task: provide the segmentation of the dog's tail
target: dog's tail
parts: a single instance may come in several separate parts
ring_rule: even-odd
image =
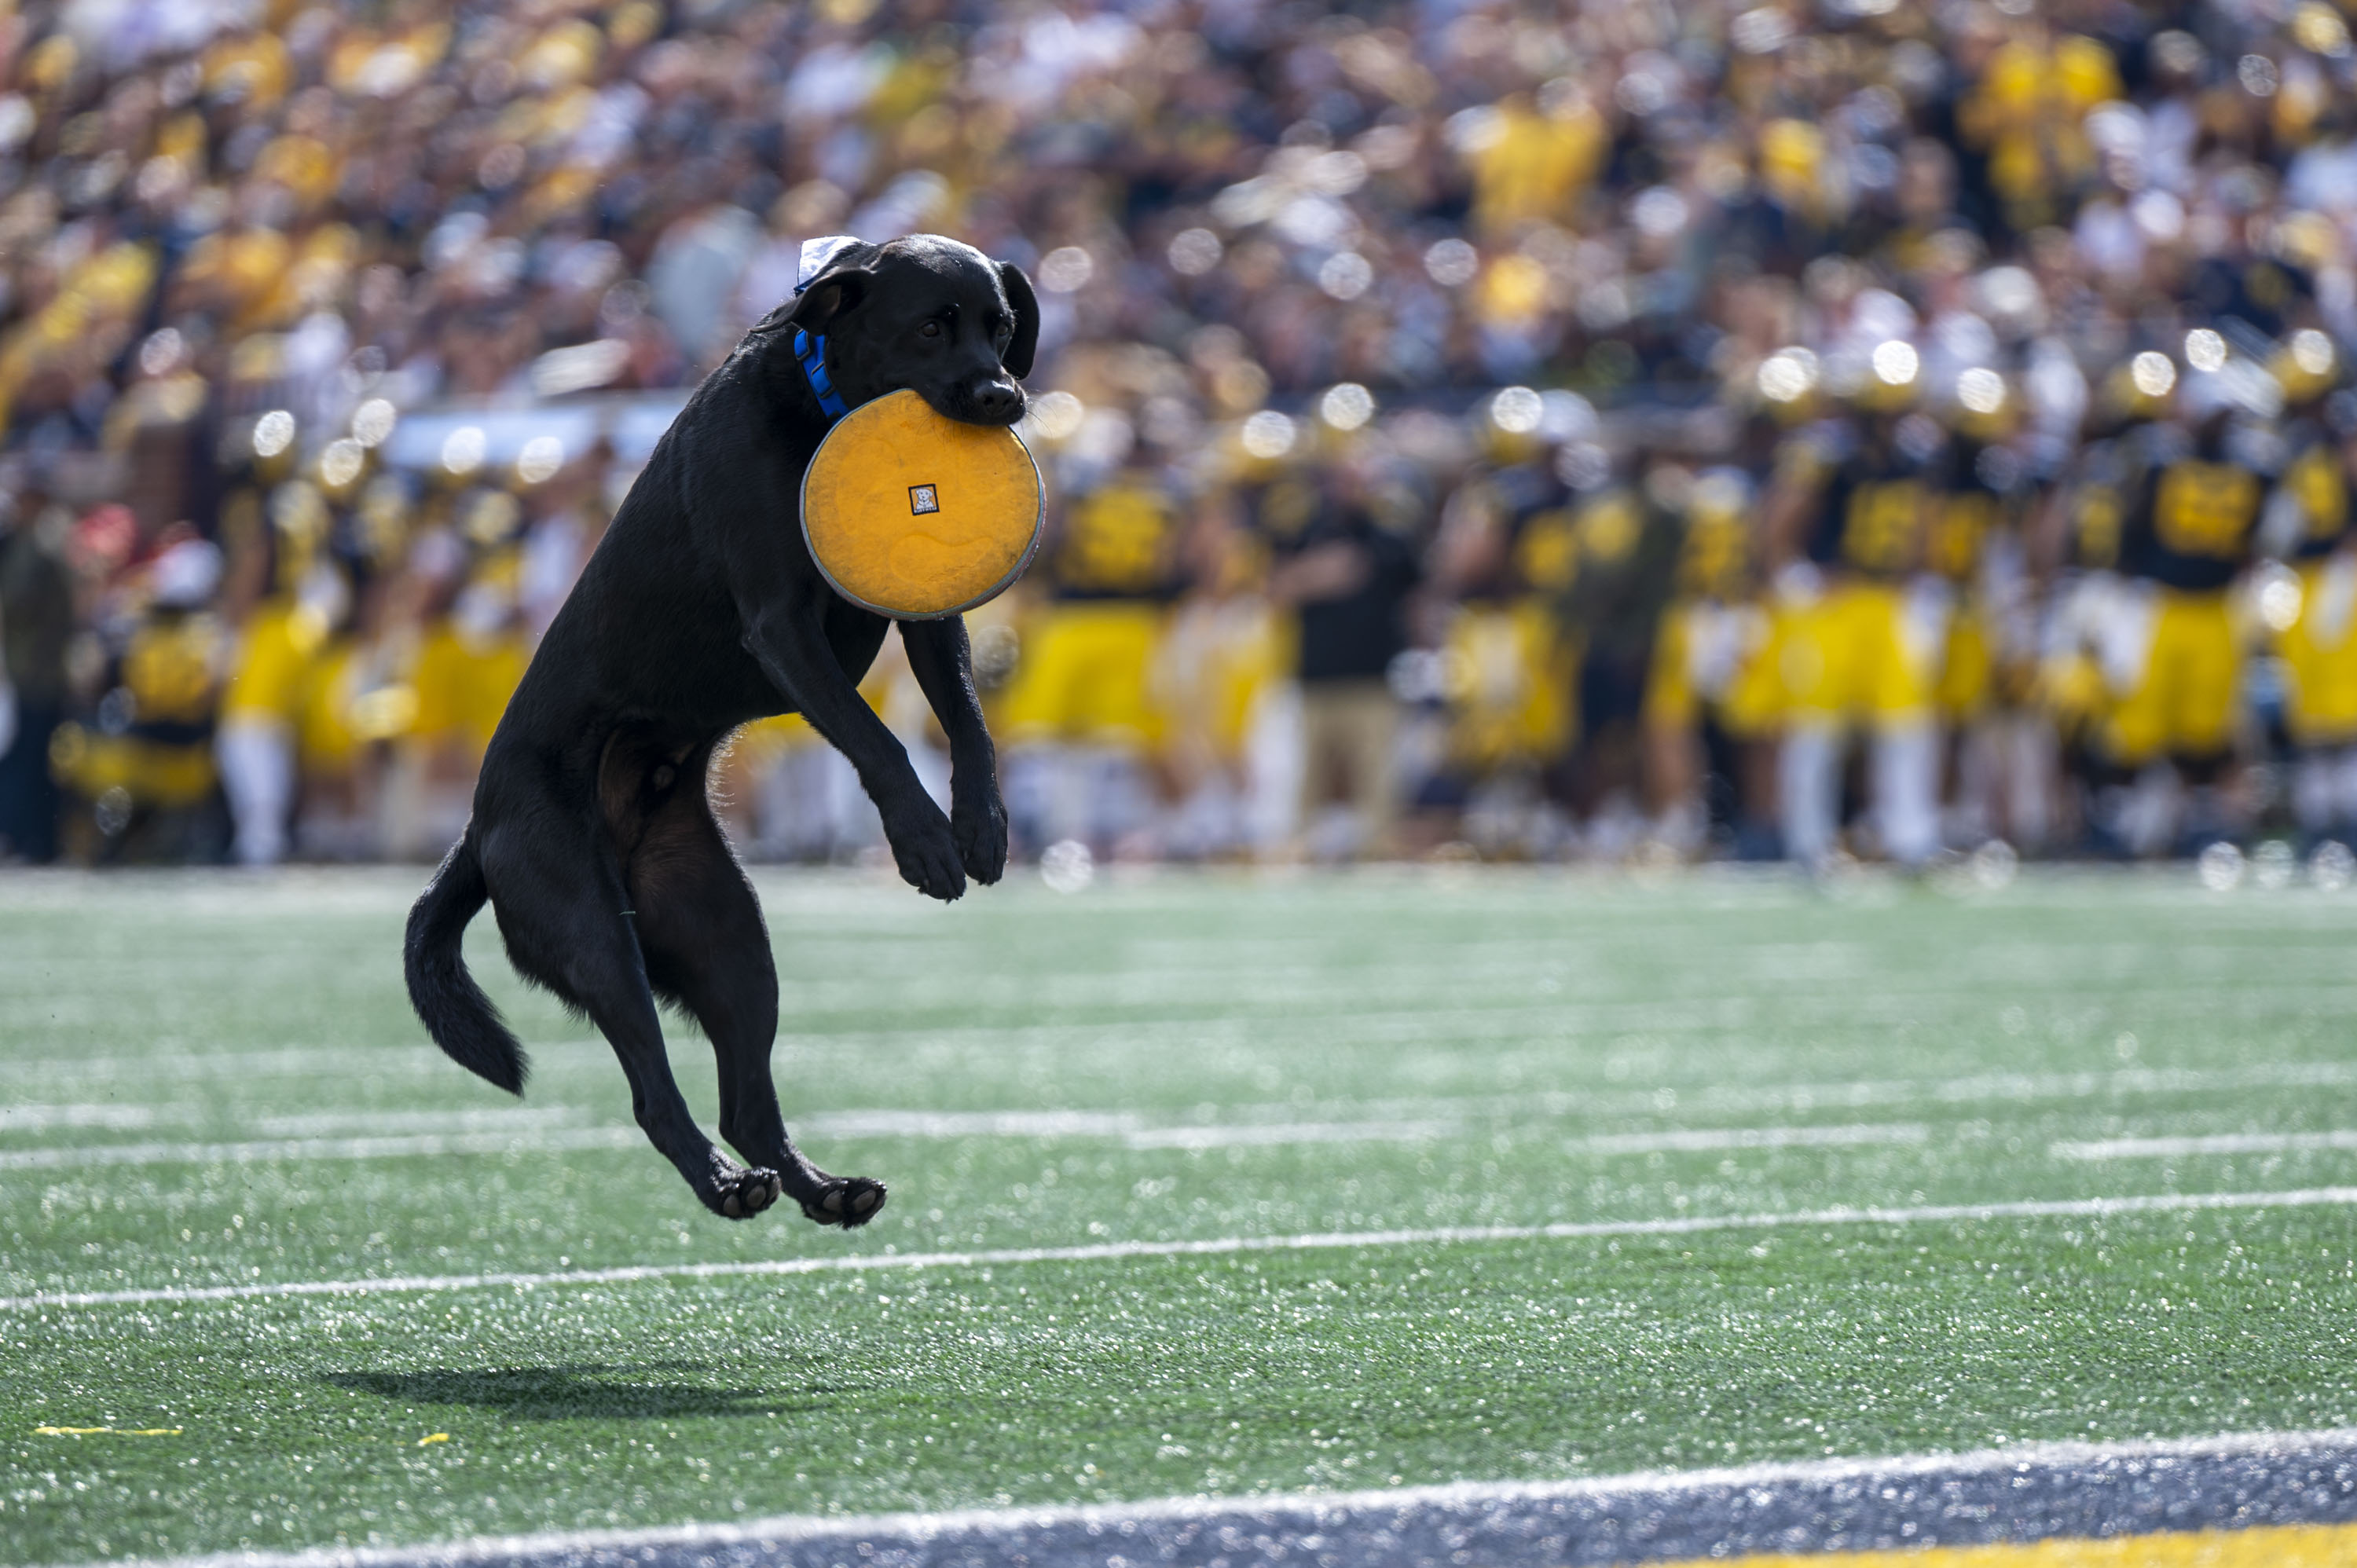
[[[522,1093],[528,1067],[521,1046],[465,965],[461,943],[466,926],[488,900],[489,893],[470,827],[443,862],[410,912],[404,945],[404,974],[414,1008],[436,1043],[453,1060],[511,1093]]]

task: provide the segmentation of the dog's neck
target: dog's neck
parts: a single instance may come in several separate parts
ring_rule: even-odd
[[[771,319],[764,321],[748,333],[731,362],[741,360],[739,371],[758,381],[763,395],[780,413],[799,423],[806,422],[816,436],[823,437],[857,401],[836,381],[834,368],[826,363],[832,334],[806,331],[786,317],[782,309]],[[815,367],[834,396],[832,406],[823,399],[811,371]],[[802,362],[806,352],[812,363]]]
[[[847,403],[834,384],[825,362],[826,337],[823,334],[812,334],[797,326],[791,340],[791,350],[800,367],[806,385],[830,425],[849,412]]]

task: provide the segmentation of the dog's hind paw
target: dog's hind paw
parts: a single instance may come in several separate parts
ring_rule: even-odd
[[[884,1183],[864,1177],[834,1177],[801,1203],[804,1217],[823,1225],[854,1229],[867,1223],[885,1205],[888,1192]]]
[[[722,1181],[710,1203],[716,1211],[730,1219],[747,1219],[764,1211],[777,1200],[783,1189],[782,1179],[775,1171],[757,1166],[741,1172]]]

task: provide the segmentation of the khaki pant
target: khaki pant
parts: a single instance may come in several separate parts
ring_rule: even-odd
[[[1398,725],[1397,702],[1383,680],[1310,682],[1302,685],[1303,753],[1301,822],[1305,832],[1313,825],[1319,808],[1338,794],[1351,805],[1360,821],[1361,854],[1383,856],[1393,853],[1398,810],[1394,746]]]

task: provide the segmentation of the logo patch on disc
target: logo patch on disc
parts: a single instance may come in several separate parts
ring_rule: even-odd
[[[920,515],[937,513],[941,510],[936,486],[930,484],[909,486],[909,492],[912,515]]]

